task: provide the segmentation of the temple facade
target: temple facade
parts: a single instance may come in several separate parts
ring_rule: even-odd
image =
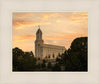
[[[66,48],[63,46],[54,45],[48,44],[44,44],[44,42],[42,38],[42,32],[40,28],[39,28],[36,33],[35,47],[35,54],[36,58],[45,59],[56,59],[57,57],[58,56],[63,53],[65,52]]]

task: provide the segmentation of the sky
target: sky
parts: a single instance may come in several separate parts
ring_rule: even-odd
[[[42,29],[44,43],[46,44],[50,44],[62,46],[65,46],[66,49],[70,48],[70,46],[72,42],[75,38],[82,37],[87,37],[88,35],[88,13],[86,12],[60,12],[50,13],[42,12],[44,13],[38,12],[31,12],[27,13],[21,12],[14,12],[12,15],[12,23],[13,39],[13,48],[17,47],[23,50],[24,51],[33,51],[34,55],[35,47],[35,43],[34,43],[36,39],[36,31],[38,30],[38,26],[39,24],[41,31]]]

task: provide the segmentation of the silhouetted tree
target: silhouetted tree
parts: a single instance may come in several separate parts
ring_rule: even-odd
[[[16,47],[16,48],[13,49],[13,71],[34,71],[36,67],[36,59],[33,54],[31,50],[31,52],[25,52],[20,49]]]
[[[70,48],[66,51],[64,52],[66,53],[62,54],[62,59],[61,59],[64,66],[66,66],[66,70],[69,71],[87,71],[87,37],[83,37],[79,38],[76,38],[72,43]]]
[[[21,59],[23,57],[24,53],[22,50],[16,47],[17,48],[15,48],[12,50],[13,54],[12,52],[13,56],[13,61],[12,59],[13,63],[13,70],[15,71],[19,69],[18,65],[19,67],[19,59]]]

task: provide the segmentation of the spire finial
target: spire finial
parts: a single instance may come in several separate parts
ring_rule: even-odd
[[[40,30],[40,25],[38,25],[38,26]]]

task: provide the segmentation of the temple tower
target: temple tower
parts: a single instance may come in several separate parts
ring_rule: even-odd
[[[40,26],[36,33],[35,48],[35,54],[36,58],[38,58],[42,59],[42,58],[43,52],[42,54],[43,50],[41,45],[43,45],[44,41],[42,39],[42,32],[40,28]]]

